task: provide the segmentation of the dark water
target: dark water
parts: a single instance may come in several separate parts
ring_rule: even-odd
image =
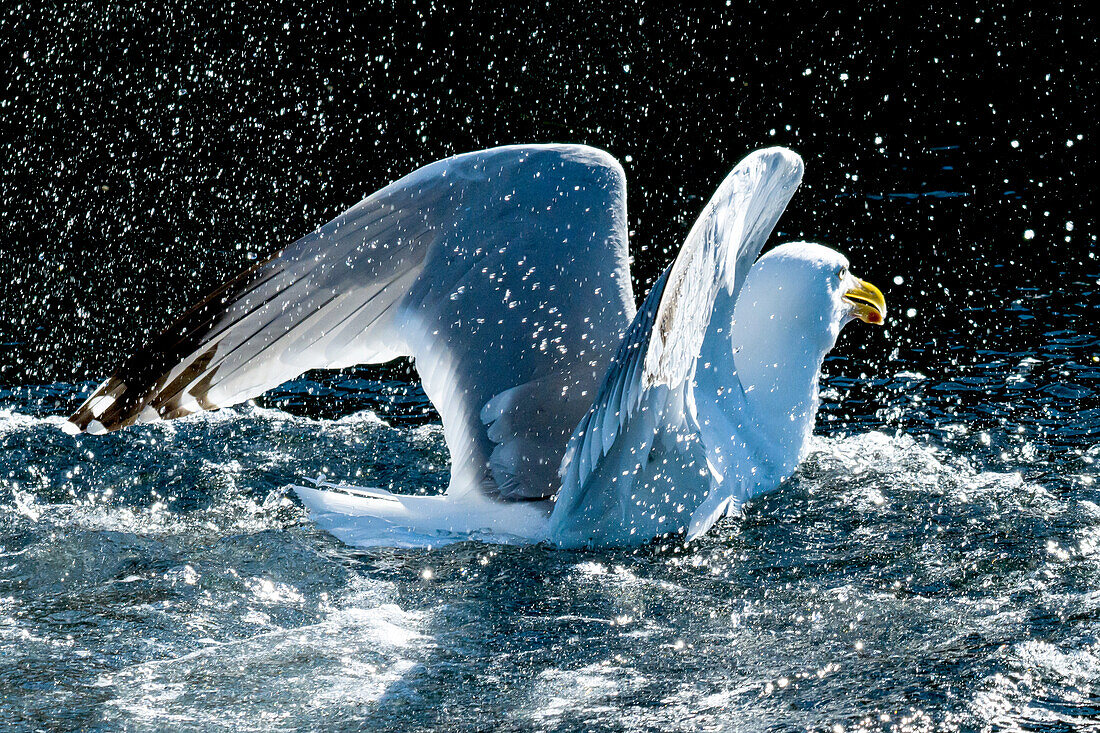
[[[735,3],[701,15],[640,6],[612,9],[365,7],[352,12],[309,5],[250,10],[228,4],[164,3],[135,8],[89,2],[56,8],[9,4],[0,18],[0,203],[0,719],[12,729],[725,730],[1085,730],[1100,717],[1100,272],[1096,257],[1096,37],[1083,6],[832,9]],[[857,273],[883,287],[894,316],[886,329],[848,328],[826,366],[825,401],[812,454],[792,481],[690,547],[664,543],[633,552],[578,553],[467,543],[435,551],[351,550],[314,528],[284,485],[317,475],[409,492],[444,487],[448,461],[439,425],[406,366],[307,375],[253,405],[97,438],[61,434],[59,420],[118,360],[226,276],[418,165],[453,152],[507,142],[552,140],[598,144],[624,160],[629,183],[638,295],[670,256],[712,188],[745,151],[766,144],[790,144],[807,158],[806,182],[780,225],[781,238],[811,237],[847,252]]]

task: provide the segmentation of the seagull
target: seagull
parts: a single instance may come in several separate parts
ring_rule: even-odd
[[[692,541],[759,494],[775,489],[797,469],[814,427],[821,362],[849,321],[883,324],[887,311],[882,291],[851,274],[846,257],[820,244],[792,241],[757,257],[803,177],[803,161],[781,146],[754,151],[732,170],[706,205],[676,257],[636,310],[630,273],[625,173],[613,155],[584,145],[509,145],[458,155],[427,165],[376,192],[323,226],[245,271],[195,305],[99,386],[66,423],[68,431],[96,434],[241,403],[312,369],[382,363],[411,356],[426,394],[439,412],[450,457],[450,485],[441,496],[419,496],[324,482],[293,488],[320,527],[352,546],[411,546],[471,539],[502,542],[544,542],[566,548],[630,547],[675,534]]]

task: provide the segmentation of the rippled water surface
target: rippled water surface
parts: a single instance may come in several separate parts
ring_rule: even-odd
[[[0,688],[3,719],[31,726],[265,730],[324,725],[343,728],[481,730],[662,730],[812,728],[919,730],[1019,725],[1028,729],[1069,730],[1100,715],[1100,512],[1096,337],[1062,328],[1031,354],[989,352],[910,371],[899,356],[876,378],[841,377],[848,360],[830,359],[820,434],[797,477],[695,545],[656,544],[635,552],[577,552],[466,543],[435,550],[351,550],[315,528],[283,485],[318,473],[401,490],[441,490],[447,457],[439,426],[416,418],[417,391],[344,374],[302,379],[279,392],[268,407],[249,406],[94,438],[63,435],[58,415],[92,385],[32,386],[5,390],[0,418]],[[309,418],[310,392],[375,400],[375,411]],[[1022,314],[1079,323],[1100,314],[1094,306],[1056,314],[1023,302]]]

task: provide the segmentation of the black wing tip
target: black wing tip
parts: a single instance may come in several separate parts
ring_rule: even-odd
[[[98,389],[70,416],[62,427],[65,432],[72,434],[85,433],[93,435],[99,435],[116,430],[131,424],[136,416],[126,403],[126,384],[112,379]]]
[[[94,435],[101,435],[137,424],[180,418],[201,411],[219,410],[219,405],[212,403],[204,390],[197,395],[189,391],[169,390],[155,387],[140,397],[134,397],[134,390],[128,390],[125,382],[112,380],[99,389],[60,426],[64,432],[74,435],[82,433]],[[184,394],[191,398],[188,405],[183,405]],[[206,387],[201,380],[199,386]]]

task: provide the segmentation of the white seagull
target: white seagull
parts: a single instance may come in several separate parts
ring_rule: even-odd
[[[756,258],[803,176],[802,158],[784,147],[759,150],[742,160],[721,184],[672,261],[636,312],[628,256],[625,174],[609,153],[580,145],[518,145],[462,154],[426,166],[376,192],[320,228],[231,280],[181,317],[147,347],[126,361],[70,418],[68,428],[95,434],[240,403],[312,369],[383,363],[402,356],[413,357],[425,392],[440,414],[451,461],[450,485],[442,496],[408,496],[376,489],[326,484],[293,487],[317,523],[352,546],[434,544],[463,539],[546,542],[565,547],[632,546],[674,533],[693,539],[758,494],[774,489],[798,467],[815,423],[820,365],[844,325],[853,320],[882,323],[886,307],[880,290],[850,274],[846,257],[820,244],[788,242]]]

